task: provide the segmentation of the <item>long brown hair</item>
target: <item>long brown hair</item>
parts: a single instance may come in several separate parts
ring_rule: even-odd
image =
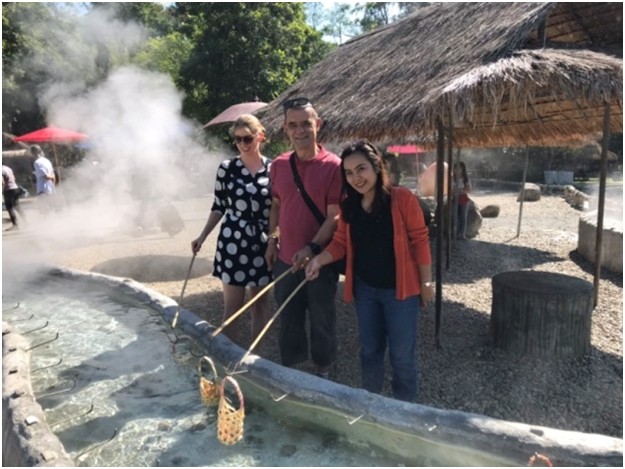
[[[360,204],[363,196],[353,188],[347,181],[344,166],[344,160],[348,157],[355,153],[361,154],[370,162],[378,176],[375,185],[375,194],[371,209],[371,214],[375,215],[381,211],[390,200],[391,190],[391,184],[389,176],[381,155],[377,148],[366,139],[362,139],[352,143],[343,149],[340,157],[342,161],[341,166],[341,170],[343,185],[343,196],[340,205],[343,219],[346,223],[350,223],[353,219]]]

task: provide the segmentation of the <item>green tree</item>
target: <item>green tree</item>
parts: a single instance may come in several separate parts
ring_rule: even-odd
[[[193,50],[193,44],[191,40],[181,33],[176,31],[161,37],[154,37],[149,39],[141,50],[136,54],[132,60],[133,63],[141,67],[149,70],[156,71],[169,75],[175,84],[179,87],[183,84],[181,72],[182,64],[186,63],[189,59]]]
[[[323,57],[331,47],[321,40],[321,34],[305,23],[304,4],[298,3],[180,3],[175,5],[174,12],[179,30],[194,43],[192,54],[181,70],[181,85],[186,94],[183,108],[185,113],[201,122],[205,122],[232,104],[257,99],[265,101],[271,100],[300,77],[301,73]]]
[[[399,14],[398,12],[397,18],[402,18],[413,13],[415,11],[420,8],[427,7],[437,2],[399,2],[397,3],[399,10]]]
[[[392,3],[390,2],[367,2],[362,6],[358,5],[357,10],[363,12],[363,16],[359,23],[363,32],[372,31],[382,26],[387,25],[393,20],[390,10]]]
[[[110,9],[113,13],[113,17],[124,22],[135,22],[141,25],[151,32],[150,36],[163,36],[172,32],[174,27],[174,19],[170,11],[162,3],[154,2],[92,2],[92,6],[94,10],[101,9]]]
[[[75,38],[75,30],[67,19],[66,12],[55,3],[17,2],[3,3],[2,12],[3,16],[2,93],[3,100],[2,113],[2,121],[3,131],[15,134],[20,134],[41,126],[46,122],[38,101],[38,95],[45,84],[55,76],[81,73],[80,67],[73,59],[59,52],[59,48],[63,49],[66,42],[72,43]],[[42,24],[53,25],[61,31],[62,35],[51,35],[41,28]],[[82,44],[78,41],[75,49],[80,49]]]
[[[324,6],[322,2],[308,2],[305,4],[306,12],[306,18],[308,23],[316,30],[321,31],[322,26],[325,21],[326,23],[326,14]]]
[[[333,37],[338,44],[342,44],[344,41],[361,34],[361,29],[358,21],[353,18],[358,6],[353,7],[349,4],[341,3],[333,4],[333,8],[330,10],[327,23],[322,29],[323,33]]]

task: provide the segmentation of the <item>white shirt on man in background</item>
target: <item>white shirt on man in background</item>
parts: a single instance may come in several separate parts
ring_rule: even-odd
[[[55,191],[55,179],[53,166],[50,161],[44,156],[39,156],[33,164],[35,176],[36,176],[36,191],[37,195],[44,194],[53,194]]]

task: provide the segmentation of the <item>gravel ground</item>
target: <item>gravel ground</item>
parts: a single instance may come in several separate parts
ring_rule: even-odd
[[[516,192],[479,190],[472,197],[480,208],[493,203],[500,207],[499,217],[484,219],[477,238],[454,244],[449,270],[443,269],[443,297],[439,349],[435,342],[435,305],[422,310],[419,327],[418,361],[420,370],[418,402],[430,406],[465,411],[537,425],[622,437],[623,421],[623,302],[622,275],[602,269],[599,303],[592,316],[592,352],[584,358],[551,360],[512,356],[492,347],[489,335],[489,324],[492,295],[491,278],[500,271],[531,270],[563,273],[593,282],[593,266],[576,254],[579,211],[571,208],[560,195],[543,195],[540,201],[524,203],[521,236],[516,238],[519,205],[516,201]],[[71,268],[132,278],[178,301],[191,258],[190,241],[200,233],[209,211],[211,199],[207,197],[173,201],[186,222],[185,230],[172,237],[155,229],[140,234],[126,226],[95,234],[86,225],[72,231],[72,240],[68,233],[54,241],[44,241],[36,223],[37,213],[25,203],[33,221],[29,228],[3,233],[3,270],[6,276],[13,259],[41,256],[52,242],[56,250],[49,260]],[[216,325],[221,324],[223,303],[220,281],[211,276],[216,233],[212,233],[194,264],[182,302],[183,306]],[[358,386],[360,378],[357,325],[353,307],[342,302],[342,280],[339,286],[338,317],[339,357],[331,379],[352,386]],[[278,362],[277,329],[274,325],[256,352],[265,357]],[[251,342],[248,319],[246,315],[238,321],[247,347]],[[299,368],[309,371],[310,363]]]

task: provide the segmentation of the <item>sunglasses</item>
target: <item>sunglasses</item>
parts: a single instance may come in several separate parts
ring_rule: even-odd
[[[243,143],[246,144],[250,144],[254,141],[255,137],[256,136],[251,136],[247,135],[249,136],[234,136],[234,139],[237,144]]]
[[[312,106],[312,103],[308,98],[304,97],[299,97],[297,98],[289,99],[282,104],[283,108],[285,111],[292,108],[299,107],[303,107]]]

